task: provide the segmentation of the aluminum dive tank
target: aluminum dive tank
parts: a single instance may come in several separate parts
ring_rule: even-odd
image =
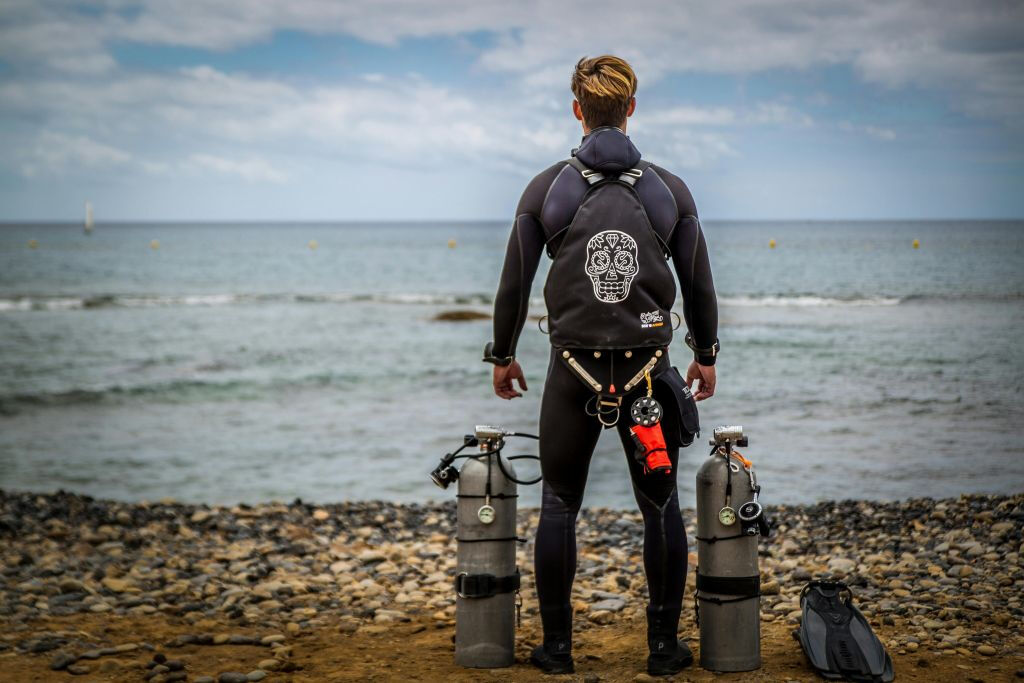
[[[757,548],[759,535],[745,536],[740,519],[728,525],[722,523],[720,513],[726,504],[728,466],[723,455],[717,454],[707,459],[696,475],[698,564],[697,589],[700,641],[700,667],[711,671],[732,672],[753,670],[761,667],[759,576]],[[732,459],[738,470],[731,473],[732,491],[729,506],[736,512],[743,503],[753,499],[747,474],[738,460]]]
[[[477,668],[511,667],[515,660],[516,593],[508,589],[513,582],[518,588],[518,575],[516,565],[516,483],[506,478],[498,464],[499,453],[465,460],[458,477],[457,536],[455,663],[459,666]],[[502,590],[488,597],[462,597],[487,592],[489,585]],[[510,462],[501,457],[501,464],[511,477],[516,476]],[[486,499],[488,477],[490,481],[490,499]],[[494,576],[494,582],[479,576]]]

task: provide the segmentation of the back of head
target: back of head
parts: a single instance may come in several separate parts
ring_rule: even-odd
[[[571,88],[580,105],[586,125],[590,128],[597,128],[603,126],[620,126],[626,120],[630,101],[635,95],[637,88],[637,78],[629,64],[623,59],[608,54],[593,58],[582,58],[577,64],[571,80]]]

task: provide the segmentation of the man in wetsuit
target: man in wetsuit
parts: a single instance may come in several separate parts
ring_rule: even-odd
[[[623,444],[636,499],[644,519],[644,567],[649,589],[648,619],[649,673],[671,675],[693,662],[689,648],[676,637],[687,570],[687,542],[676,489],[678,447],[689,442],[666,438],[671,474],[649,472],[633,455],[636,448],[629,435],[630,419],[595,415],[594,391],[628,405],[644,392],[644,382],[630,389],[629,382],[650,367],[650,376],[669,370],[666,340],[659,349],[650,344],[632,346],[613,338],[597,347],[557,347],[552,329],[553,348],[542,399],[539,444],[543,482],[542,505],[535,549],[535,576],[544,634],[530,661],[548,673],[572,673],[572,613],[570,595],[576,569],[575,523],[583,496],[590,459],[603,426],[616,427]],[[681,290],[688,345],[695,351],[684,380],[698,402],[714,394],[717,344],[717,304],[705,241],[698,220],[694,201],[684,181],[662,168],[645,162],[625,133],[628,117],[634,113],[637,80],[630,66],[618,57],[604,56],[580,60],[572,77],[573,113],[582,124],[584,137],[572,160],[556,163],[530,181],[518,205],[495,301],[494,340],[485,351],[485,361],[494,363],[493,386],[497,396],[511,400],[527,389],[523,371],[514,357],[517,341],[527,316],[531,286],[543,251],[558,263],[560,252],[595,175],[629,180],[655,235],[664,253],[624,255],[627,275],[633,255],[646,269],[666,267],[663,257],[670,257]],[[593,295],[582,263],[573,261],[565,271],[584,280],[579,289],[553,287],[554,264],[545,291],[549,312],[597,305],[606,307],[578,318],[590,325],[602,326],[602,311],[623,298],[621,280],[608,290],[593,276]],[[671,274],[652,293],[671,307],[674,296]],[[641,321],[668,317],[669,310],[657,311]],[[589,386],[577,367],[591,375]],[[598,261],[607,270],[609,260]],[[687,388],[684,397],[692,404]]]

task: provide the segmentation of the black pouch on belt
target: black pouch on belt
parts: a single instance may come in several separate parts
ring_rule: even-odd
[[[654,396],[663,406],[664,415],[661,422],[667,448],[684,447],[690,445],[700,432],[699,416],[696,403],[688,386],[676,367],[672,367],[656,376],[653,381]]]

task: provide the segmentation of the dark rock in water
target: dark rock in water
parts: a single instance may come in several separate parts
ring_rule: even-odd
[[[219,675],[218,679],[218,683],[248,683],[248,679],[247,674],[238,672],[224,672]]]
[[[84,675],[89,673],[90,671],[89,667],[82,665],[69,665],[66,670],[73,675]]]
[[[482,320],[487,320],[491,318],[490,314],[472,310],[451,310],[439,312],[432,319],[433,321],[448,322],[462,322]]]
[[[171,683],[179,681],[183,681],[187,680],[187,673],[184,671],[174,671],[166,675],[164,679],[166,683]]]
[[[51,661],[50,666],[51,670],[57,671],[62,670],[77,661],[77,656],[71,654],[63,651],[56,654]]]

